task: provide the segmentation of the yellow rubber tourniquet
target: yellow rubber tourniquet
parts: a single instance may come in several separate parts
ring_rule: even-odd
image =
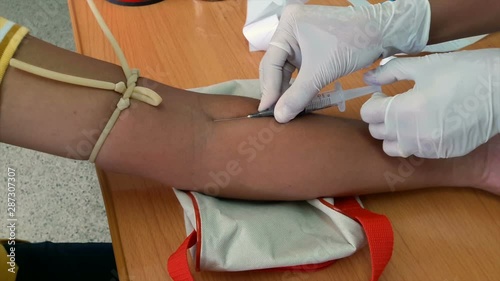
[[[0,38],[0,85],[4,75],[9,63],[9,61],[13,56],[17,48],[22,40],[26,35],[29,31],[24,27],[14,24],[9,30],[3,38]],[[0,23],[0,29],[6,25],[8,21],[0,17],[1,22]]]
[[[116,40],[107,26],[92,0],[86,0],[93,13],[99,25],[111,44],[121,64],[124,73],[127,78],[127,82],[120,82],[116,83],[96,80],[69,75],[45,69],[14,59],[10,59],[10,66],[14,67],[27,72],[50,79],[66,83],[77,85],[114,91],[123,94],[116,107],[116,108],[102,132],[93,149],[90,156],[89,161],[94,162],[101,148],[114,125],[117,121],[119,116],[122,111],[130,106],[130,98],[138,100],[154,106],[159,105],[162,101],[161,97],[153,90],[143,87],[137,86],[136,83],[139,77],[139,71],[136,69],[130,69],[125,57]]]

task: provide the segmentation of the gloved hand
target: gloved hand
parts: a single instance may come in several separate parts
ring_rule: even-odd
[[[275,117],[278,122],[287,122],[296,116],[321,89],[336,79],[369,65],[381,56],[385,57],[399,52],[412,53],[420,52],[425,46],[428,40],[430,24],[430,8],[428,0],[399,0],[394,2],[387,1],[381,4],[355,7],[315,6],[307,5],[290,5],[285,8],[269,48],[261,62],[260,69],[260,77],[262,97],[259,110],[266,110],[275,104]],[[289,89],[290,78],[295,68],[299,68],[299,74]]]
[[[406,157],[412,155],[427,158],[447,158],[465,155],[500,132],[500,49],[485,49],[473,51],[465,51],[443,54],[435,54],[423,57],[393,59],[385,65],[365,74],[365,81],[370,84],[382,85],[401,80],[415,80],[414,88],[405,93],[390,97],[376,92],[363,106],[361,110],[362,119],[369,124],[370,133],[375,138],[383,140],[383,148],[387,155]]]

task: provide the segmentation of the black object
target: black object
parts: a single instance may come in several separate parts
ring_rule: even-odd
[[[111,3],[120,5],[125,6],[141,6],[153,4],[163,1],[164,0],[106,0]]]
[[[41,243],[16,243],[15,247],[16,259],[16,263],[19,268],[16,279],[16,281],[69,281],[118,281],[118,275],[113,251],[111,243],[60,243],[45,242]],[[2,245],[7,249],[12,246]]]

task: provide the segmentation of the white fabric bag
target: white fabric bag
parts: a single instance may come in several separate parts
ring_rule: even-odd
[[[372,267],[372,280],[377,280],[391,257],[393,242],[393,235],[390,223],[386,217],[372,213],[362,208],[359,198],[321,198],[307,201],[277,202],[248,201],[217,198],[194,192],[174,190],[176,195],[184,211],[185,225],[188,236],[184,242],[168,261],[168,271],[174,281],[193,281],[188,265],[186,253],[190,247],[196,270],[225,271],[239,271],[267,269],[299,270],[303,271],[319,269],[332,264],[334,260],[351,255],[368,243],[371,251]],[[259,96],[259,87],[258,80],[235,80],[198,90],[207,93],[234,94],[250,97]]]

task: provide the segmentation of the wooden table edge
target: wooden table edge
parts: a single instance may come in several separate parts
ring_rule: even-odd
[[[108,220],[109,229],[111,234],[113,250],[115,259],[116,266],[118,273],[119,279],[125,281],[129,280],[128,277],[128,271],[127,264],[125,260],[125,256],[123,250],[122,241],[117,221],[117,217],[114,205],[105,172],[100,168],[96,165],[96,171],[99,182],[101,189],[102,194]]]

